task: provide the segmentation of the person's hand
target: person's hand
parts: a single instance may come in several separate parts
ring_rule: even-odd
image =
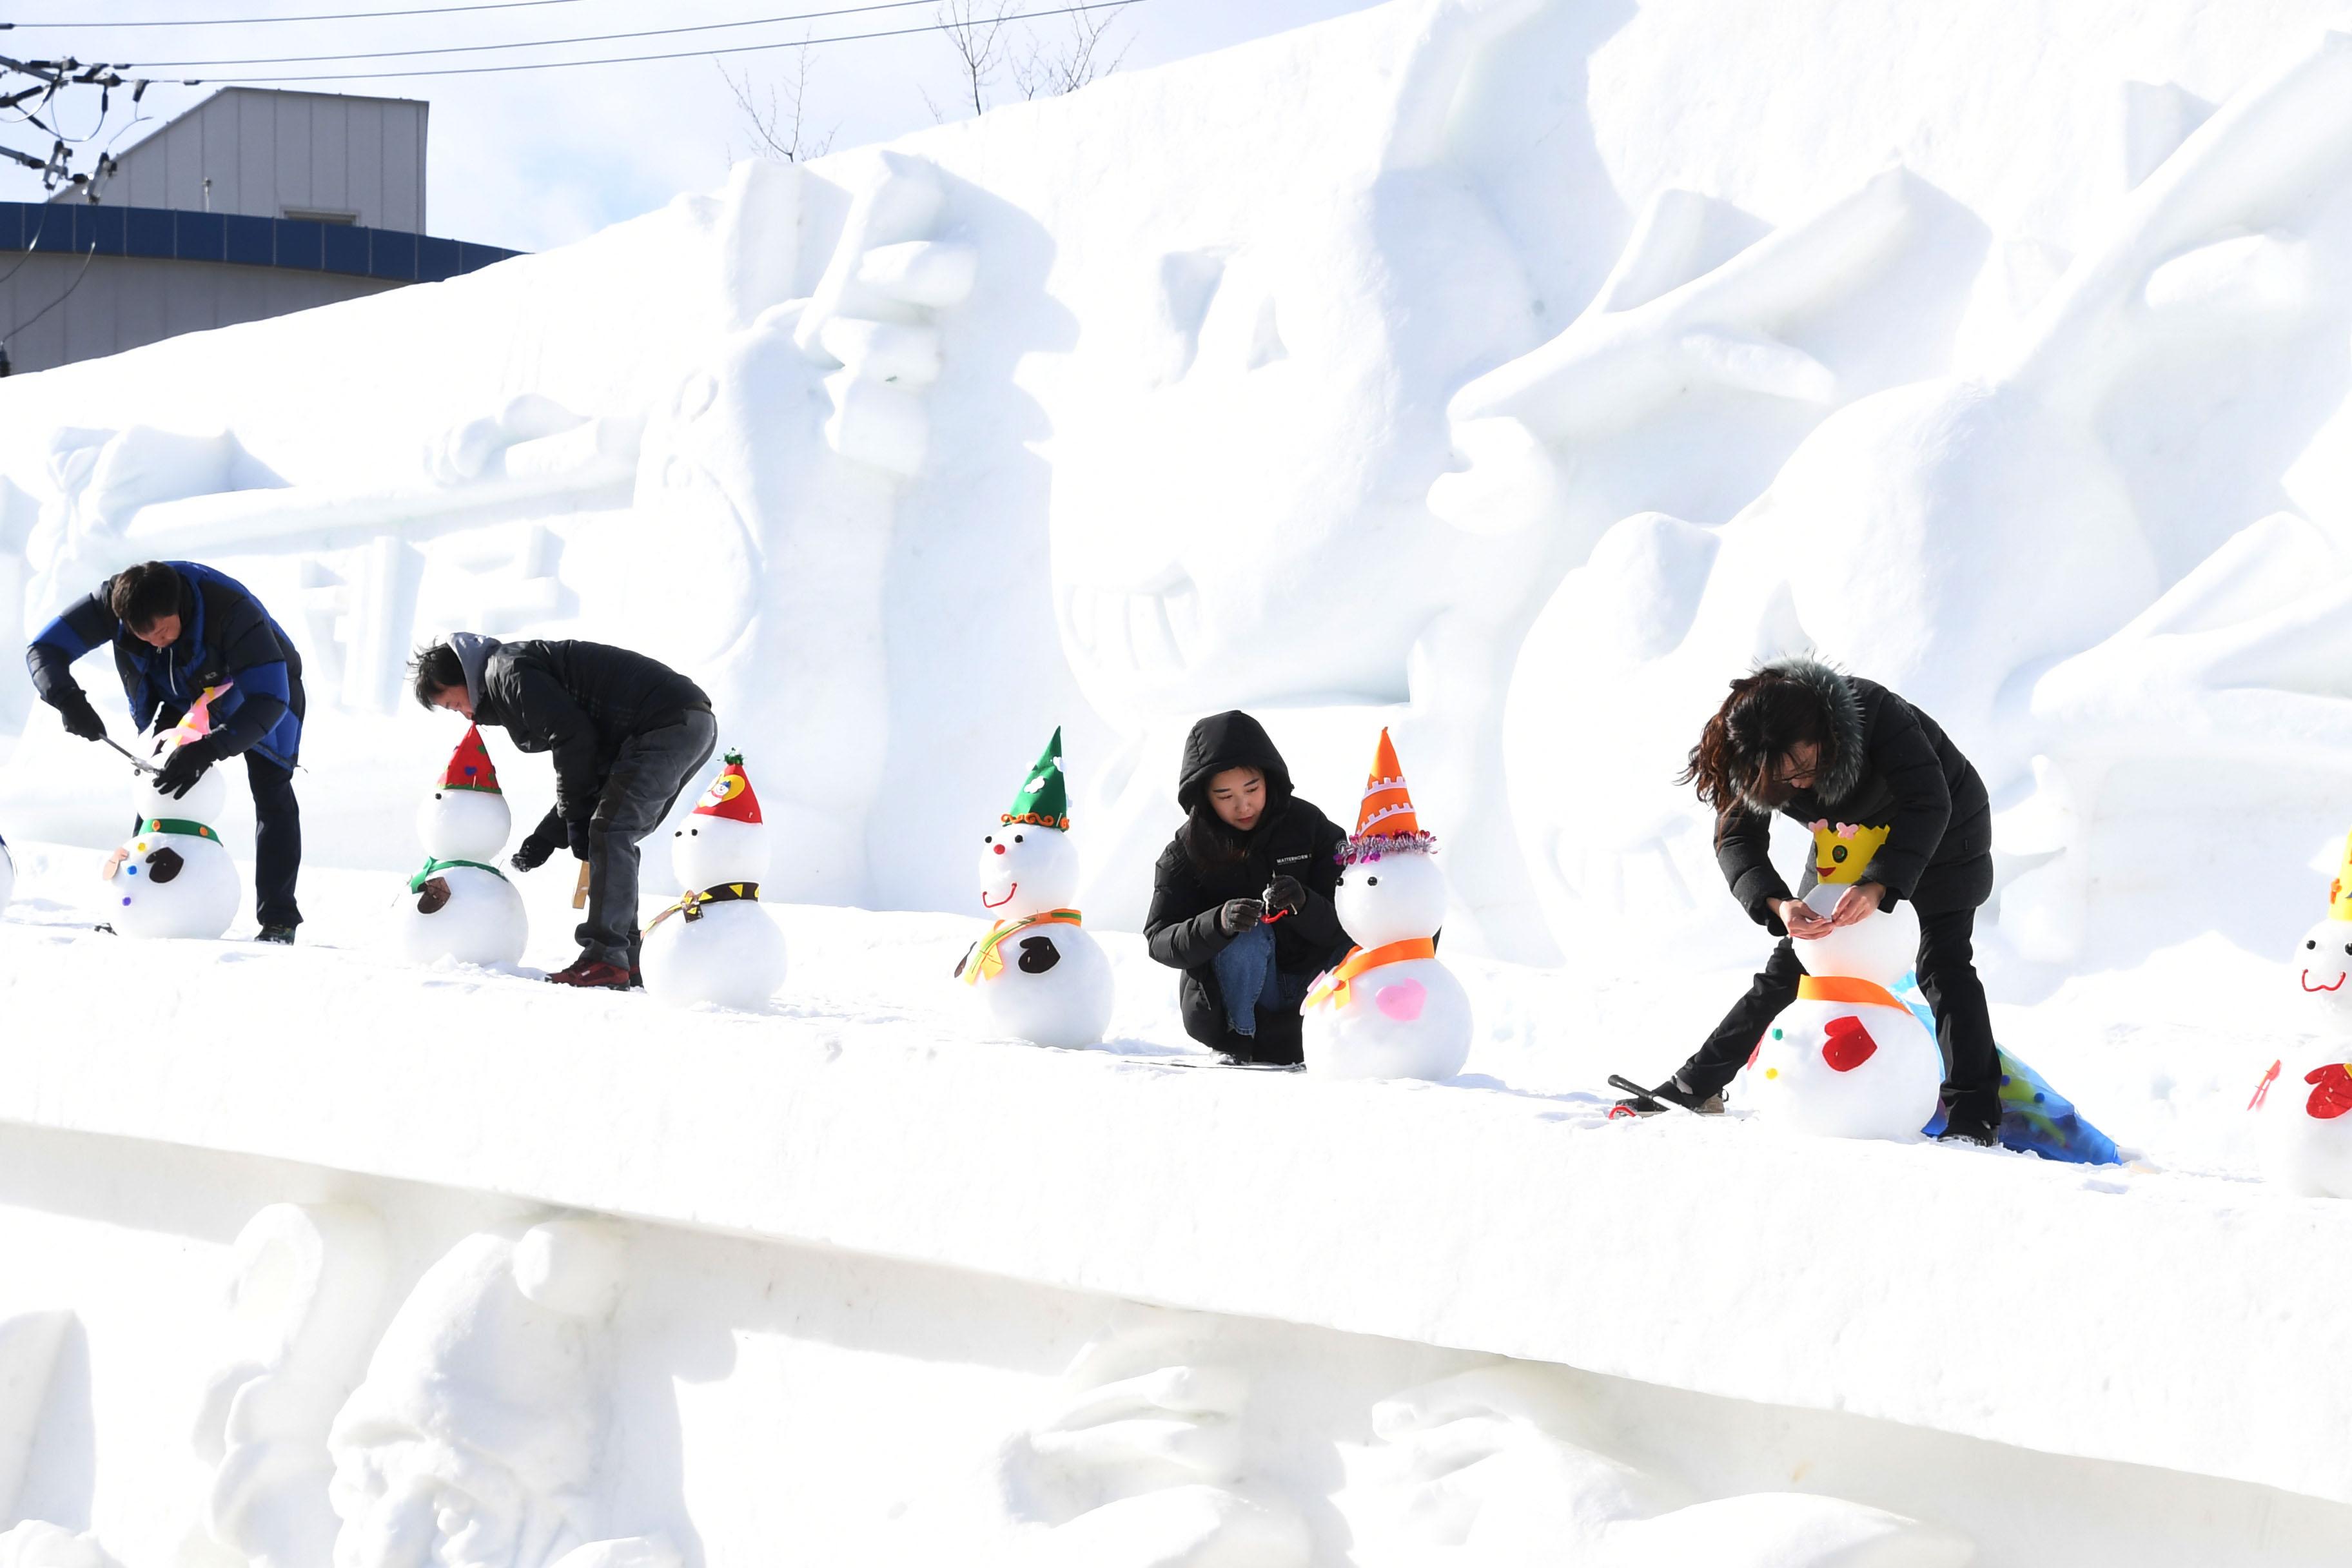
[[[591,858],[591,824],[588,819],[566,820],[564,825],[567,843],[576,859],[585,862]]]
[[[54,700],[67,733],[88,742],[103,742],[107,737],[106,726],[86,694],[78,687],[71,687]]]
[[[1880,910],[1887,891],[1883,884],[1864,881],[1850,887],[1841,898],[1831,918],[1832,926],[1843,928],[1857,923]]]
[[[1822,918],[1808,904],[1800,899],[1791,898],[1779,901],[1774,907],[1791,937],[1801,940],[1813,940],[1824,935],[1832,929],[1832,922]]]
[[[543,826],[536,828],[524,838],[509,861],[519,871],[528,872],[535,869],[547,861],[557,847],[562,847],[564,841],[561,836],[551,836],[546,833]]]
[[[1260,923],[1265,915],[1265,907],[1259,900],[1244,898],[1227,900],[1219,912],[1219,927],[1228,935],[1236,935]]]
[[[214,737],[209,736],[177,745],[163,764],[153,786],[157,794],[173,799],[183,798],[217,759],[221,750]]]
[[[1302,911],[1307,894],[1304,885],[1295,877],[1286,874],[1278,874],[1272,879],[1265,891],[1264,902],[1270,909],[1295,914]]]

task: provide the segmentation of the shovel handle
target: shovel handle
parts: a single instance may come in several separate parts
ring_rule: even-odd
[[[585,909],[590,895],[591,866],[587,861],[581,861],[579,868],[572,905],[574,910]]]

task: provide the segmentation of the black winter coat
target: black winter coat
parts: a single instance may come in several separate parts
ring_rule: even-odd
[[[1307,890],[1306,907],[1274,925],[1276,965],[1285,974],[1312,976],[1339,961],[1350,945],[1331,901],[1339,876],[1337,856],[1346,834],[1312,804],[1294,796],[1286,765],[1261,726],[1245,713],[1229,712],[1200,721],[1188,739],[1178,800],[1190,811],[1206,811],[1205,787],[1216,773],[1235,766],[1256,766],[1265,776],[1269,803],[1237,859],[1202,866],[1188,852],[1181,832],[1159,857],[1145,931],[1152,958],[1183,972],[1179,1003],[1188,1036],[1244,1061],[1295,1063],[1302,1059],[1301,1022],[1296,1010],[1278,1015],[1259,1011],[1255,1040],[1232,1033],[1213,963],[1232,940],[1220,924],[1221,907],[1230,899],[1259,897],[1278,870],[1297,878]]]
[[[656,660],[627,649],[580,640],[527,640],[500,643],[487,658],[475,703],[474,722],[504,728],[520,751],[551,752],[558,781],[555,816],[569,823],[592,817],[604,784],[624,743],[633,736],[677,724],[690,711],[710,711],[710,700],[697,684]]]
[[[1841,674],[1816,661],[1799,658],[1773,664],[1812,686],[1828,705],[1834,743],[1811,789],[1797,792],[1778,810],[1801,824],[1824,821],[1892,829],[1861,879],[1883,884],[1894,901],[1907,898],[1924,915],[1979,907],[1992,892],[1991,816],[1987,791],[1972,764],[1932,718],[1877,682]],[[1783,935],[1786,928],[1769,906],[1793,895],[1769,860],[1769,806],[1749,797],[1723,820],[1717,858],[1735,897],[1757,921]]]

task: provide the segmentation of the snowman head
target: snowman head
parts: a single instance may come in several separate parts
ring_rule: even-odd
[[[1915,967],[1920,939],[1917,916],[1906,902],[1872,913],[1850,926],[1834,928],[1823,936],[1795,942],[1794,950],[1808,974],[1825,976],[1843,976],[1865,980],[1890,991],[1900,985]],[[1834,898],[1845,889],[1824,883],[1809,900],[1821,913],[1835,907]]]
[[[1004,822],[983,836],[977,857],[980,907],[992,920],[1010,920],[1071,907],[1076,898],[1079,877],[1079,860],[1068,832],[1034,822]]]
[[[184,819],[215,826],[226,805],[226,770],[217,764],[207,769],[184,795],[174,798],[159,794],[154,787],[156,774],[138,773],[133,787],[134,812],[143,819]],[[194,738],[177,730],[149,737],[142,752],[159,769],[181,745]]]
[[[2302,994],[2322,1007],[2326,1016],[2337,1026],[2352,1031],[2352,922],[2330,917],[2309,929],[2296,948],[2293,960]]]
[[[673,837],[673,867],[684,889],[698,891],[731,882],[757,882],[765,875],[769,862],[769,847],[760,805],[739,752],[728,752],[720,773]]]
[[[501,793],[496,773],[477,727],[469,725],[429,797],[421,804],[416,820],[418,835],[427,854],[435,859],[488,861],[498,856],[511,828],[511,813]]]
[[[1369,950],[1408,939],[1433,937],[1442,925],[1447,902],[1447,887],[1444,873],[1428,849],[1419,847],[1359,857],[1344,868],[1334,897],[1335,907],[1341,924],[1353,942]]]

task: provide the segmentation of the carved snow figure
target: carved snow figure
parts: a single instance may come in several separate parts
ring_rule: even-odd
[[[2291,959],[2301,992],[2316,1010],[2325,1042],[2290,1053],[2273,1063],[2255,1091],[2249,1108],[2257,1114],[2263,1166],[2270,1178],[2297,1194],[2352,1198],[2352,837],[2348,837],[2331,890],[2328,916],[2306,932]]]
[[[1749,1066],[1742,1099],[1775,1125],[1819,1136],[1899,1140],[1917,1137],[1937,1114],[1944,1071],[1936,1038],[1893,993],[1910,971],[1919,943],[1918,920],[1906,904],[1898,904],[1824,936],[1793,944],[1808,973],[1800,982],[1798,999],[1773,1020]],[[1860,880],[1888,830],[1821,823],[1813,824],[1812,886],[1804,894],[1806,902],[1826,917],[1847,889]]]
[[[117,1562],[100,1546],[94,1534],[78,1534],[63,1527],[42,1521],[19,1522],[0,1534],[0,1568],[118,1568]]]
[[[1374,1407],[1372,1427],[1381,1441],[1341,1500],[1354,1525],[1359,1568],[1656,1568],[1664,1564],[1705,1564],[1708,1568],[1964,1568],[1975,1556],[1971,1544],[1895,1514],[1835,1498],[1790,1493],[1758,1493],[1696,1502],[1683,1488],[1603,1454],[1599,1415],[1551,1369],[1507,1363],[1483,1367],[1399,1394]]]
[[[520,960],[528,937],[528,918],[521,897],[497,863],[512,826],[510,813],[478,730],[469,724],[430,797],[420,805],[415,826],[429,858],[410,879],[398,915],[402,950],[410,961],[427,964],[444,959],[477,965],[512,965]]]
[[[331,1562],[339,1522],[327,1500],[333,1469],[327,1445],[331,1425],[366,1366],[370,1342],[379,1324],[388,1262],[383,1226],[371,1211],[352,1205],[278,1204],[257,1212],[236,1237],[220,1356],[196,1422],[195,1451],[214,1471],[205,1507],[204,1534],[252,1568],[320,1568]]]
[[[225,769],[207,769],[184,795],[173,799],[154,790],[155,773],[141,771],[134,784],[133,802],[140,830],[104,862],[107,918],[121,935],[142,938],[219,939],[237,911],[241,879],[214,826],[226,803]],[[209,701],[222,688],[208,689],[174,729],[152,739],[145,751],[158,767],[180,745],[205,736],[210,730]]]
[[[1252,1487],[1244,1421],[1251,1389],[1246,1373],[1219,1360],[1215,1322],[1155,1309],[1123,1307],[1116,1322],[1082,1349],[1066,1373],[1053,1409],[1005,1447],[997,1468],[1006,1512],[1033,1529],[1003,1561],[1011,1568],[1301,1568],[1313,1556],[1309,1537],[1295,1510]]]
[[[594,1489],[604,1425],[607,1324],[623,1284],[624,1238],[609,1222],[569,1219],[542,1222],[517,1237],[482,1232],[465,1238],[424,1273],[383,1334],[362,1383],[336,1417],[327,1440],[335,1472],[329,1497],[341,1522],[332,1568],[574,1568],[626,1562],[633,1568],[675,1568],[676,1553],[656,1541],[604,1541]]]
[[[784,979],[787,955],[782,933],[758,900],[770,854],[766,826],[740,752],[727,752],[721,771],[673,838],[672,859],[684,896],[658,914],[646,933],[640,964],[647,991],[661,1000],[684,1005],[702,1002],[749,1012],[762,1009]]]
[[[977,868],[980,903],[992,923],[956,965],[954,976],[971,987],[992,1031],[1050,1047],[1078,1048],[1099,1044],[1109,1023],[1115,993],[1108,958],[1083,924],[1074,902],[1079,879],[1076,850],[1071,840],[1061,732],[1058,727],[996,829],[983,836]]]
[[[1409,1078],[1441,1080],[1458,1075],[1467,1056],[1473,1021],[1467,994],[1435,955],[1435,939],[1448,905],[1445,876],[1433,859],[1434,836],[1422,830],[1389,733],[1383,728],[1353,835],[1340,852],[1345,868],[1333,898],[1339,919],[1355,946],[1342,963],[1318,980],[1303,1004],[1305,1064],[1310,1072],[1337,1078]]]

